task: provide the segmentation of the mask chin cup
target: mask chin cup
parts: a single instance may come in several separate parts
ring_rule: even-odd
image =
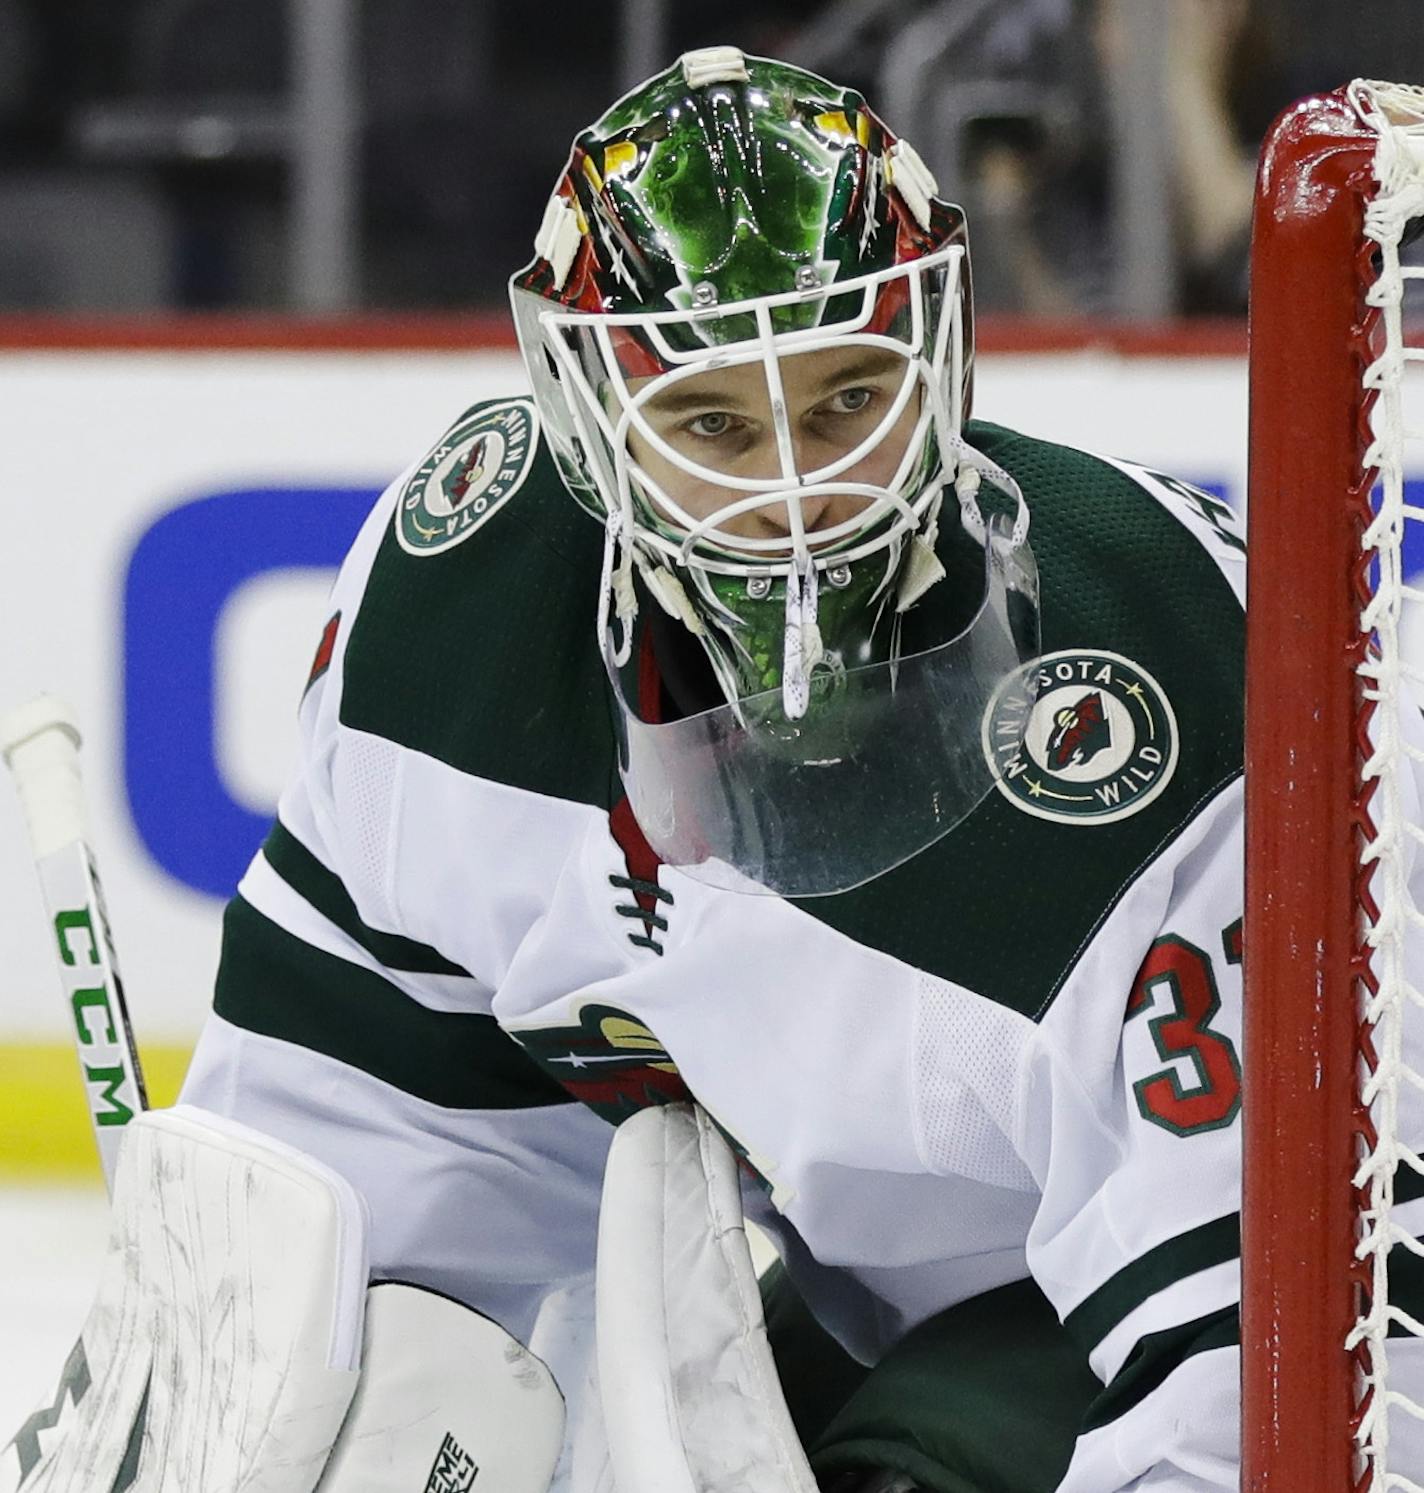
[[[856,888],[902,863],[948,833],[982,802],[995,781],[983,728],[991,703],[1005,689],[1033,690],[1032,671],[1023,667],[1039,655],[1036,566],[1027,542],[1014,543],[1011,523],[997,516],[986,526],[984,599],[972,621],[956,636],[924,652],[854,669],[813,671],[806,711],[789,720],[779,687],[671,723],[644,722],[626,700],[606,633],[602,645],[618,711],[621,776],[639,825],[660,860],[701,882],[727,890],[794,897],[828,895]],[[1029,719],[1027,707],[996,718]],[[995,740],[996,756],[1014,746]]]

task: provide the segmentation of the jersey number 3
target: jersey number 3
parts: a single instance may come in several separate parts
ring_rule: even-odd
[[[1196,1083],[1184,1084],[1175,1066],[1134,1083],[1133,1092],[1143,1118],[1177,1135],[1192,1135],[1229,1126],[1239,1113],[1241,1100],[1241,1067],[1235,1047],[1227,1036],[1210,1028],[1221,1004],[1209,956],[1192,944],[1174,935],[1166,935],[1154,943],[1136,978],[1128,1007],[1128,1018],[1155,1007],[1167,1007],[1148,1022],[1158,1055],[1164,1060],[1189,1059],[1195,1070]],[[1241,963],[1241,924],[1239,920],[1222,934],[1227,961]]]

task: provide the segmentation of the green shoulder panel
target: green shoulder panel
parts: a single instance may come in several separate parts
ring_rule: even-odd
[[[1002,762],[1006,780],[955,830],[910,862],[853,892],[800,902],[805,911],[870,945],[1036,1018],[1046,1010],[1084,947],[1139,873],[1184,829],[1201,807],[1241,771],[1244,686],[1244,614],[1220,568],[1191,531],[1148,491],[1114,467],[1085,453],[977,423],[966,432],[973,444],[1017,478],[1029,505],[1042,590],[1042,640],[1054,710],[1064,722],[1048,745],[1073,766],[1056,775],[1022,770],[1034,763]],[[1136,747],[1127,757],[1114,747],[1114,733]]]
[[[531,403],[523,398],[487,401],[467,410],[408,480],[374,563],[346,650],[341,722],[432,756],[464,772],[547,795],[607,807],[616,772],[603,669],[597,652],[594,623],[602,543],[601,529],[572,501],[539,434]]]

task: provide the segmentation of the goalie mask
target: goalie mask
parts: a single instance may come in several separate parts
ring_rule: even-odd
[[[858,95],[803,71],[724,47],[691,53],[623,99],[579,138],[545,213],[532,263],[511,282],[516,325],[548,440],[571,491],[606,527],[597,627],[622,721],[622,772],[637,819],[661,859],[715,884],[801,896],[847,890],[913,855],[967,815],[993,784],[978,732],[989,698],[1037,649],[1036,585],[1022,497],[1012,480],[962,441],[973,379],[966,226],[912,148],[889,133]],[[721,698],[715,706],[663,723],[637,692],[639,611],[652,606],[674,617],[704,650]]]

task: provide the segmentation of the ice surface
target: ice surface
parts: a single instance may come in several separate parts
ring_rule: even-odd
[[[96,1285],[107,1236],[108,1206],[102,1187],[17,1186],[0,1188],[0,1446],[8,1441],[39,1401],[48,1399],[64,1361],[84,1321]]]

